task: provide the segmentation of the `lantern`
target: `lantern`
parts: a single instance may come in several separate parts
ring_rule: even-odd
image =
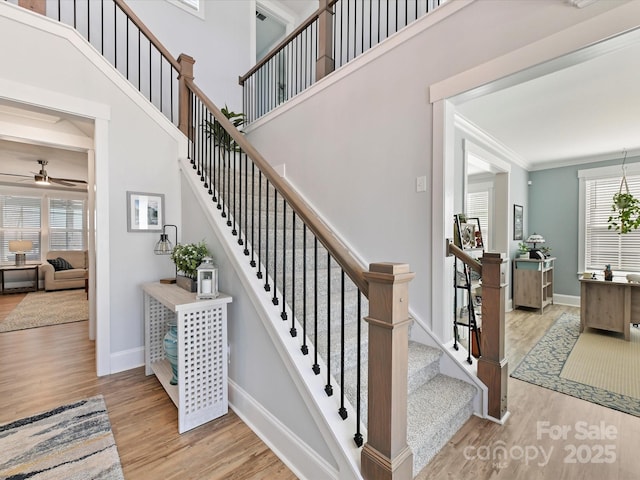
[[[217,298],[219,293],[218,290],[218,271],[217,266],[213,265],[211,257],[204,257],[201,264],[197,268],[197,299],[210,299]]]

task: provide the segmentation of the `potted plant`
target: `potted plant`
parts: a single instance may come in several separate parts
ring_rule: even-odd
[[[519,242],[518,247],[518,257],[521,258],[529,258],[529,247],[526,243],[522,242]]]
[[[626,169],[625,164],[627,153],[625,148],[622,166],[623,173],[620,185],[619,192],[613,196],[612,210],[613,214],[608,218],[608,230],[614,229],[620,234],[625,234],[640,228],[640,201],[630,193],[626,178]]]
[[[621,191],[613,196],[612,210],[613,214],[608,218],[608,229],[614,229],[620,234],[626,234],[640,227],[640,201],[627,191],[626,193]]]
[[[204,124],[204,128],[207,136],[213,141],[214,145],[218,148],[222,158],[225,158],[225,152],[241,151],[239,145],[223,127],[220,123],[214,120],[213,121],[205,120]],[[245,123],[245,114],[230,111],[226,105],[221,109],[221,113],[237,128],[239,128]]]
[[[176,284],[187,291],[194,292],[197,290],[196,280],[197,278],[197,268],[205,257],[211,256],[203,240],[199,243],[177,244],[172,251],[171,258],[175,264],[177,269],[182,275],[177,275]]]

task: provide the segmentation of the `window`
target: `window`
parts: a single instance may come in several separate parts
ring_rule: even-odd
[[[485,250],[489,248],[490,243],[489,234],[489,190],[487,189],[475,192],[468,192],[466,200],[466,216],[472,218],[476,217],[479,218],[483,242]]]
[[[49,250],[86,250],[86,242],[85,201],[76,199],[72,200],[66,199],[49,199]]]
[[[584,243],[579,260],[579,271],[602,271],[608,263],[616,274],[640,271],[640,230],[622,235],[608,229],[608,219],[611,214],[612,197],[619,192],[622,174],[620,166],[586,170],[578,172],[581,179],[581,220]],[[640,198],[640,169],[638,164],[631,173],[627,170],[627,181],[630,193]]]
[[[0,262],[4,264],[10,264],[15,262],[14,252],[9,251],[9,241],[16,240],[30,240],[33,244],[33,248],[26,253],[26,261],[31,262],[39,262],[41,258],[41,201],[39,197],[0,195]]]

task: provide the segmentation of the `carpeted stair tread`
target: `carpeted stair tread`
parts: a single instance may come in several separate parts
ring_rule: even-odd
[[[428,382],[440,373],[439,364],[442,354],[441,350],[413,341],[409,341],[408,350],[408,394],[412,393],[424,384]],[[367,417],[367,394],[368,388],[367,363],[366,350],[363,354],[363,361],[361,377],[361,414],[363,423],[366,425]],[[357,374],[356,365],[347,366],[345,373],[345,395],[354,406],[355,404],[355,397]]]
[[[472,415],[472,407],[471,403],[477,391],[476,387],[463,381],[440,374],[408,396],[408,412],[407,441],[413,452],[414,458],[414,473],[418,473]]]

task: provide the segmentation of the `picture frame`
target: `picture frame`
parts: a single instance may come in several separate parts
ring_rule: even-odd
[[[161,232],[164,224],[164,194],[127,191],[127,232]]]
[[[523,240],[523,206],[514,204],[514,208],[513,231],[513,240]]]

